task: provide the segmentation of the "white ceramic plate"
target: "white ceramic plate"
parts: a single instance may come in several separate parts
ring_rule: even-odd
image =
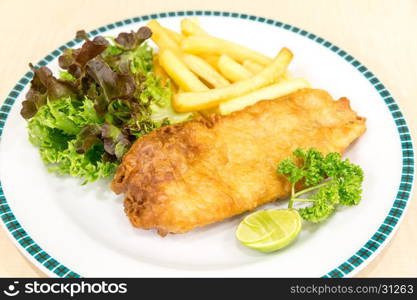
[[[366,265],[383,247],[400,223],[409,199],[413,181],[413,149],[410,135],[402,114],[387,90],[369,70],[344,51],[315,35],[280,22],[241,14],[207,11],[166,13],[135,18],[108,25],[91,32],[91,37],[98,34],[115,35],[119,32],[136,29],[151,18],[158,18],[164,26],[178,30],[180,19],[186,15],[200,15],[201,24],[213,35],[240,43],[272,57],[284,46],[289,47],[296,55],[290,67],[291,74],[309,79],[313,87],[325,89],[335,98],[348,97],[354,110],[367,118],[367,132],[347,151],[347,156],[362,166],[365,172],[363,199],[359,206],[341,210],[324,224],[305,226],[296,243],[281,251],[267,255],[252,251],[242,246],[235,240],[234,233],[241,216],[185,234],[160,237],[153,232],[133,229],[123,211],[122,198],[111,193],[105,180],[82,187],[79,180],[48,173],[39,156],[38,149],[30,144],[27,137],[26,121],[18,114],[32,74],[28,72],[10,93],[1,109],[0,122],[2,133],[0,156],[0,176],[4,194],[0,194],[0,215],[7,231],[20,250],[43,271],[52,276],[70,277],[113,276],[155,277],[186,276],[194,277],[219,276],[253,277],[258,276],[290,277],[294,276],[333,277],[351,276]],[[74,47],[78,43],[72,40],[49,55],[37,65],[46,65],[57,72],[57,58],[65,47]],[[286,207],[285,200],[278,207]]]

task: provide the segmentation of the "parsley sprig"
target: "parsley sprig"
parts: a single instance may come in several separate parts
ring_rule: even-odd
[[[281,175],[285,175],[292,185],[290,198],[288,208],[293,208],[294,202],[308,202],[313,204],[304,208],[299,208],[298,211],[302,218],[308,221],[315,222],[320,222],[326,219],[334,212],[337,205],[350,206],[356,205],[360,202],[362,190],[363,175],[363,171],[359,166],[352,163],[347,159],[343,160],[339,153],[330,153],[325,156],[314,148],[306,150],[298,149],[293,152],[294,158],[289,158],[280,162],[276,171]],[[305,188],[296,193],[296,186]],[[310,196],[302,198],[301,196],[307,194]]]

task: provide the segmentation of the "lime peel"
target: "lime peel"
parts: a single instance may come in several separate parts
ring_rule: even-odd
[[[296,209],[283,209],[279,210],[275,209],[270,210],[261,210],[253,213],[245,217],[236,230],[236,237],[242,244],[250,248],[263,252],[269,253],[283,248],[291,243],[298,235],[301,229],[302,224],[302,220]]]

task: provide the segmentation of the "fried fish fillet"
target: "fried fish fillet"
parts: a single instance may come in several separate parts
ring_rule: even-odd
[[[154,131],[136,141],[123,159],[112,182],[112,188],[115,193],[125,193],[125,211],[134,226],[145,229],[157,229],[159,234],[164,235],[168,233],[184,233],[198,227],[217,222],[252,209],[271,201],[288,196],[290,191],[290,183],[283,177],[276,174],[277,164],[283,159],[289,157],[296,148],[308,148],[313,147],[324,153],[335,152],[341,153],[357,138],[365,132],[365,119],[359,116],[350,108],[348,99],[342,98],[336,102],[325,90],[304,89],[289,95],[273,100],[266,100],[226,116],[212,115],[207,118],[171,125]]]

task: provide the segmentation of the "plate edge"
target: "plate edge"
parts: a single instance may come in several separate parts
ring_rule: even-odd
[[[404,117],[397,103],[386,88],[373,73],[347,52],[319,36],[289,24],[262,17],[241,13],[221,11],[208,11],[198,10],[194,11],[181,11],[156,13],[127,19],[106,25],[88,32],[89,38],[107,31],[127,25],[158,18],[196,16],[214,16],[238,18],[263,23],[282,28],[310,39],[327,48],[340,56],[356,68],[375,88],[385,102],[393,117],[401,141],[410,144],[405,148],[401,145],[402,151],[409,151],[411,155],[403,158],[403,166],[402,177],[408,177],[405,183],[401,180],[397,195],[390,210],[383,223],[377,231],[361,249],[343,263],[324,275],[323,277],[339,277],[352,276],[361,270],[380,253],[397,231],[405,215],[412,195],[414,184],[414,145],[412,136]],[[0,183],[0,207],[7,206],[9,211],[0,213],[3,225],[8,235],[21,252],[32,262],[47,274],[60,277],[81,277],[77,273],[73,272],[51,257],[35,243],[19,224],[17,229],[9,230],[3,216],[12,215],[12,222],[18,223],[7,203]],[[30,70],[18,82],[9,94],[0,109],[0,139],[9,112],[16,99],[34,74]],[[73,39],[50,53],[37,63],[36,67],[44,66],[57,57],[67,48],[73,47],[82,41]],[[372,240],[382,227],[387,225],[392,227],[381,243]],[[50,257],[41,263],[35,256],[42,252]],[[362,261],[357,265],[353,265],[348,261],[355,256],[359,257]],[[32,255],[27,249],[35,245],[42,250]],[[51,270],[45,264],[50,261],[54,261],[59,264]],[[379,243],[375,250],[366,247],[370,241]],[[13,233],[21,229],[26,234],[18,239]],[[25,248],[20,241],[27,238],[33,242]],[[64,268],[69,271],[63,274],[53,271],[60,267]],[[391,215],[392,210],[401,208],[400,216]],[[411,160],[405,165],[413,171],[404,173],[405,164],[404,159]],[[392,219],[396,218],[394,226],[385,223],[388,219]],[[405,202],[404,207],[395,207],[396,201]],[[406,128],[406,133],[401,133],[399,127]],[[398,199],[400,192],[408,194]],[[398,108],[393,112],[390,106],[395,106]],[[356,255],[362,250],[366,252],[362,255]],[[409,186],[405,189],[401,189],[402,184]],[[394,113],[400,114],[396,119]],[[397,121],[404,122],[400,126]]]

